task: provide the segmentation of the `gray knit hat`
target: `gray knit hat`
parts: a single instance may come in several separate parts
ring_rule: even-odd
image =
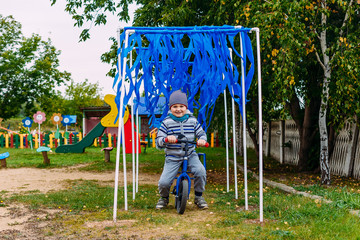
[[[182,90],[176,90],[178,91],[174,91],[170,96],[169,101],[169,107],[171,108],[172,105],[177,104],[181,104],[185,105],[188,109],[188,105],[187,98],[186,94],[181,91]]]

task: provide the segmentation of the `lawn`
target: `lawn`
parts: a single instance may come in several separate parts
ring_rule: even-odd
[[[41,193],[36,191],[8,196],[4,193],[0,193],[1,207],[5,207],[12,203],[23,204],[32,211],[37,212],[48,210],[53,212],[32,219],[34,225],[39,226],[36,230],[39,236],[58,239],[205,239],[360,239],[360,222],[358,216],[351,214],[349,210],[360,210],[360,197],[356,181],[349,179],[337,179],[331,187],[320,186],[316,175],[309,173],[298,174],[291,166],[281,166],[271,159],[265,159],[266,170],[264,176],[276,181],[276,177],[281,177],[281,181],[299,190],[322,196],[333,201],[329,204],[301,196],[286,193],[264,185],[264,223],[259,222],[259,196],[258,182],[249,175],[248,184],[249,210],[245,210],[243,175],[238,173],[239,199],[234,199],[233,167],[230,163],[230,191],[226,192],[226,175],[225,150],[221,148],[203,148],[198,150],[207,154],[208,180],[207,189],[204,195],[209,204],[209,210],[200,210],[192,203],[193,191],[184,215],[177,214],[172,196],[169,208],[161,211],[154,210],[155,203],[159,197],[156,185],[141,183],[135,201],[131,199],[132,185],[128,186],[128,211],[123,211],[124,201],[123,187],[119,188],[117,223],[112,223],[114,190],[110,185],[95,181],[77,180],[69,181],[69,188],[63,190]],[[8,161],[8,168],[30,167],[39,168],[57,168],[82,164],[81,170],[93,172],[115,171],[115,150],[111,152],[111,163],[105,163],[103,153],[99,148],[87,148],[85,154],[49,154],[52,163],[47,166],[42,164],[42,155],[33,150],[8,149],[11,156]],[[160,174],[162,169],[164,153],[156,149],[148,148],[146,153],[140,154],[140,174]],[[254,153],[249,149],[249,167],[257,173],[257,163]],[[131,155],[127,156],[128,168],[131,168]],[[237,163],[242,163],[241,157]]]

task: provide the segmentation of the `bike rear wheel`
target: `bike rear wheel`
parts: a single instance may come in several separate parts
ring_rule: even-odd
[[[189,185],[187,180],[185,179],[181,181],[179,187],[179,192],[177,195],[176,200],[175,198],[176,203],[175,203],[177,211],[179,214],[183,214],[185,212],[187,200],[188,198],[188,189]]]

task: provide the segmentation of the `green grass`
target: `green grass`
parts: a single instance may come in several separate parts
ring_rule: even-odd
[[[360,193],[359,189],[355,189],[347,187],[348,186],[342,187],[336,187],[332,186],[325,188],[320,185],[316,184],[309,186],[299,186],[295,187],[296,190],[301,191],[307,192],[312,194],[324,197],[325,199],[333,201],[333,204],[340,208],[344,208],[348,209],[359,210],[360,208]]]
[[[51,168],[70,166],[86,163],[91,163],[101,161],[104,159],[104,154],[100,148],[86,148],[86,154],[56,154],[53,149],[52,152],[48,152],[48,156],[50,160],[50,165],[45,166],[43,163],[43,158],[42,153],[36,152],[36,149],[22,149],[10,148],[6,149],[0,149],[1,152],[9,152],[10,156],[7,160],[7,167],[10,168],[33,167],[42,168],[46,167]]]
[[[230,187],[231,191],[226,193],[225,170],[225,150],[219,148],[199,149],[207,154],[208,178],[207,190],[204,195],[210,206],[209,210],[203,211],[198,210],[193,204],[188,204],[184,215],[177,214],[174,208],[174,199],[171,195],[170,206],[162,211],[155,211],[154,206],[159,197],[156,185],[141,184],[135,201],[132,201],[132,186],[128,184],[128,211],[124,211],[124,195],[123,188],[119,185],[119,191],[117,219],[132,224],[97,228],[93,232],[86,227],[86,223],[94,222],[99,224],[103,221],[112,219],[114,189],[110,183],[104,183],[93,181],[69,181],[67,189],[44,194],[36,191],[8,196],[5,192],[0,193],[0,208],[16,202],[27,204],[34,212],[46,209],[55,209],[59,211],[52,219],[45,218],[37,220],[48,224],[41,231],[46,236],[56,236],[60,238],[109,239],[116,239],[121,233],[124,238],[135,236],[149,237],[157,231],[159,235],[154,235],[153,239],[161,239],[164,235],[169,239],[199,239],[203,238],[218,239],[359,239],[360,233],[360,218],[349,213],[348,209],[359,209],[359,191],[346,186],[336,187],[324,187],[316,183],[300,187],[296,186],[297,190],[310,192],[334,201],[330,204],[297,195],[287,194],[279,190],[264,186],[264,222],[259,224],[259,202],[258,183],[255,179],[250,177],[248,182],[249,210],[244,210],[243,175],[238,175],[239,199],[234,199],[234,186],[232,181]],[[113,171],[115,167],[115,158],[116,150],[111,152],[111,162],[106,164],[103,160],[103,152],[98,148],[87,148],[85,154],[50,154],[51,165],[42,167],[55,167],[70,166],[82,163],[88,164],[80,169],[86,171]],[[140,154],[140,173],[161,174],[164,159],[164,153],[155,149],[148,148],[146,153]],[[41,154],[28,150],[13,150],[8,163],[10,167],[39,167],[42,162]],[[249,165],[256,168],[256,161],[253,152],[249,152]],[[127,158],[128,167],[131,168],[131,154]],[[192,192],[189,202],[194,198]]]
[[[242,199],[235,200],[232,192],[226,194],[217,186],[209,186],[206,193],[213,215],[207,211],[203,211],[208,217],[197,222],[193,222],[186,215],[194,215],[198,210],[193,205],[189,205],[187,212],[183,215],[177,215],[172,202],[171,206],[163,211],[154,211],[154,204],[158,198],[156,186],[148,185],[142,185],[135,202],[129,200],[129,211],[121,210],[124,204],[123,189],[119,189],[119,203],[118,220],[136,220],[135,228],[151,227],[168,228],[181,224],[187,227],[200,229],[200,235],[215,239],[237,239],[237,236],[241,236],[245,239],[356,239],[360,234],[360,224],[358,218],[350,214],[346,211],[333,205],[319,204],[312,200],[299,196],[284,194],[275,189],[269,189],[264,196],[264,212],[265,224],[257,224],[258,214],[257,205],[258,201],[257,192],[254,188],[257,184],[252,181],[249,185],[250,206],[252,211],[246,211],[242,209],[244,203]],[[29,204],[33,210],[47,208],[60,210],[61,214],[56,221],[65,222],[67,226],[74,225],[78,228],[83,228],[83,224],[90,219],[97,221],[111,219],[113,202],[113,191],[111,187],[102,186],[92,181],[75,181],[70,183],[71,188],[64,190],[47,194],[35,193],[20,195],[15,195],[5,200],[11,202],[17,201]],[[184,218],[190,222],[183,223]],[[117,231],[115,229],[109,229],[109,231]]]

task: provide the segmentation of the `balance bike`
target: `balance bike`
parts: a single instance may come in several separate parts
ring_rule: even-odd
[[[188,154],[189,144],[194,144],[194,145],[198,144],[194,141],[190,141],[181,139],[181,137],[186,137],[180,134],[178,139],[176,143],[185,143],[185,147],[184,148],[185,154],[183,158],[182,167],[182,169],[179,176],[174,178],[177,179],[176,184],[172,192],[175,196],[175,207],[177,211],[179,214],[183,214],[185,212],[187,201],[189,198],[190,191],[191,187],[191,179],[189,175],[190,172],[187,171],[188,163]],[[203,153],[198,153],[199,157],[202,156],[203,158],[203,164],[206,171],[206,155]],[[210,144],[206,143],[205,147],[208,147],[209,145]],[[168,142],[167,138],[165,138],[165,142]]]

